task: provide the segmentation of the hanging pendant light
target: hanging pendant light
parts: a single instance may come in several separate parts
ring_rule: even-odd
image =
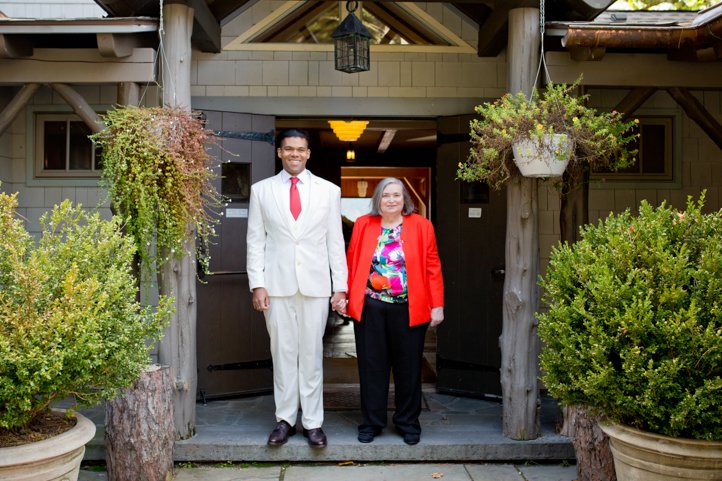
[[[349,143],[349,145],[346,154],[346,160],[350,162],[354,162],[356,157],[355,152],[352,143]]]
[[[334,42],[335,69],[347,73],[354,73],[370,70],[370,43],[371,35],[364,25],[353,13],[357,9],[358,1],[346,1],[346,8],[349,13],[332,34]]]

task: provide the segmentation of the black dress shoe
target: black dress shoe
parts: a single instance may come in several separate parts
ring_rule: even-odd
[[[358,441],[362,443],[369,443],[373,442],[374,438],[382,433],[382,429],[378,428],[374,428],[372,429],[367,429],[359,430],[358,435]]]
[[[296,434],[296,428],[283,420],[278,423],[269,436],[268,440],[268,444],[274,446],[279,446],[285,444],[288,440],[289,436],[292,436]]]
[[[308,443],[310,447],[317,448],[322,448],[327,446],[327,438],[325,434],[321,428],[316,428],[308,430],[307,431],[304,427],[303,431],[303,435],[308,438]]]

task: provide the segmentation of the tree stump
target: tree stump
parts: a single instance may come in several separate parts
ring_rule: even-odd
[[[173,476],[173,447],[175,436],[172,403],[172,387],[169,366],[152,365],[145,370],[131,388],[122,390],[121,394],[115,399],[106,403],[105,422],[105,444],[108,481],[170,481]]]
[[[598,422],[602,416],[590,414],[589,409],[582,406],[571,406],[564,409],[565,419],[561,434],[571,436],[575,452],[577,471],[577,481],[617,481],[612,454],[609,445],[609,438],[600,428]]]

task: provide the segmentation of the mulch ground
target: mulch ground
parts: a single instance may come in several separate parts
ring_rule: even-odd
[[[76,418],[68,418],[65,414],[51,411],[47,411],[37,416],[26,426],[16,429],[12,429],[0,428],[0,447],[5,447],[16,446],[38,441],[58,435],[69,430],[76,425]]]

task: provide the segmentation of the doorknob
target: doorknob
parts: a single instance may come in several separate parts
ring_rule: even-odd
[[[492,274],[494,275],[501,276],[505,275],[505,268],[503,267],[498,268],[492,269]]]

